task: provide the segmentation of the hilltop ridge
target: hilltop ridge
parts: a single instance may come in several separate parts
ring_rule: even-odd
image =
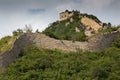
[[[100,30],[104,30],[111,27],[112,26],[105,23],[102,23],[96,16],[92,15],[91,15],[80,13],[81,12],[76,10],[75,12],[74,10],[72,11],[66,10],[66,11],[59,14],[60,17],[58,21],[54,22],[43,31],[44,35],[45,33],[46,35],[56,39],[67,40],[82,41],[87,41],[89,37],[90,37],[98,33],[99,33]]]
[[[10,41],[14,41],[15,42],[10,42],[12,44],[9,44],[13,46],[7,46],[10,47],[5,50],[7,51],[2,52],[0,55],[0,70],[4,69],[5,68],[11,63],[16,60],[17,57],[23,54],[24,48],[29,45],[31,44],[39,48],[52,49],[58,49],[64,51],[73,52],[75,52],[79,50],[87,51],[85,50],[92,51],[99,51],[104,50],[107,48],[109,48],[114,40],[115,39],[119,37],[120,37],[120,28],[112,28],[110,25],[101,23],[101,21],[94,16],[93,15],[81,14],[76,13],[75,15],[70,16],[67,18],[63,20],[54,22],[47,28],[41,33],[32,33],[31,30],[27,29],[28,33],[25,33],[20,30],[15,31],[13,37],[17,35],[18,36],[16,39],[14,38]],[[5,40],[5,43],[9,43],[9,42]],[[87,36],[86,34],[91,34]]]

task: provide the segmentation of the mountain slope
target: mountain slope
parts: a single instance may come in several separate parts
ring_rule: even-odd
[[[47,28],[42,32],[48,36],[52,37],[53,38],[64,40],[68,40],[79,41],[87,41],[89,36],[90,36],[98,32],[99,29],[102,29],[102,26],[100,25],[101,21],[96,17],[92,15],[84,14],[75,14],[71,16],[66,19],[61,21],[57,21],[53,23]],[[90,34],[85,33],[88,31]],[[90,27],[89,31],[88,29],[87,31],[88,27]]]
[[[91,28],[95,31],[97,31],[102,28],[102,26],[93,20],[89,18],[85,17],[84,16],[81,20],[82,23],[86,26],[91,26]]]
[[[25,34],[21,29],[17,29],[19,30],[13,32],[13,36],[9,36],[5,37],[0,40],[0,80],[120,80],[120,26],[119,26],[115,28],[111,27],[111,24],[102,23],[98,18],[92,15],[84,14],[79,13],[78,11],[74,11],[72,12],[66,11],[67,15],[63,13],[61,13],[61,19],[58,21],[54,22],[47,28],[43,32],[44,34],[40,33],[37,29],[36,33],[32,33],[32,29],[26,26],[26,30]]]
[[[0,39],[0,53],[6,52],[5,51],[10,49],[14,42],[16,38],[15,36],[13,37],[9,36],[5,36],[7,37],[2,37],[4,38]]]

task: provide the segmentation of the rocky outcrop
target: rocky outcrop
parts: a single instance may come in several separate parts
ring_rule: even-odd
[[[100,25],[92,19],[91,19],[87,17],[83,17],[81,20],[82,23],[86,26],[90,27],[95,31],[97,31],[103,27]]]
[[[115,31],[115,32],[103,34],[102,35],[98,35],[92,38],[87,42],[70,41],[64,40],[57,40],[49,37],[43,34],[34,34],[32,33],[24,34],[17,38],[14,43],[10,50],[9,50],[5,52],[0,55],[0,70],[4,69],[6,67],[16,59],[22,52],[25,46],[30,45],[28,44],[32,44],[38,47],[40,47],[50,49],[56,49],[54,48],[59,49],[65,51],[77,51],[78,49],[87,50],[103,50],[109,47],[114,39],[117,37],[120,37],[120,31]]]

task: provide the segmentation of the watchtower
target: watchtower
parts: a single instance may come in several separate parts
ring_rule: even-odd
[[[59,21],[65,20],[66,19],[72,16],[76,13],[80,14],[80,11],[75,10],[77,11],[72,10],[74,11],[65,10],[65,12],[63,12],[59,13],[59,17],[60,15]]]

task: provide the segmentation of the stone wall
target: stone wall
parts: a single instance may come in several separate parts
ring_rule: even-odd
[[[65,40],[56,40],[52,38],[50,38],[47,36],[43,34],[24,34],[17,39],[15,41],[11,49],[5,52],[0,55],[0,70],[4,69],[6,67],[11,63],[20,55],[26,45],[27,46],[29,44],[34,44],[35,46],[49,49],[56,49],[54,48],[59,49],[65,51],[76,51],[76,49],[80,48],[84,50],[85,48],[86,50],[86,47],[87,43],[85,42],[76,42],[78,41],[74,42]]]
[[[1,70],[8,66],[11,62],[15,61],[16,57],[18,57],[21,52],[25,46],[29,44],[30,42],[28,39],[27,34],[25,34],[21,36],[16,39],[13,45],[10,50],[7,51],[3,53],[1,53],[0,58],[0,70]]]
[[[120,37],[120,31],[115,31],[117,32],[108,33],[100,35],[98,35],[92,38],[87,42],[82,42],[74,41],[76,42],[64,40],[58,40],[51,38],[50,38],[47,36],[43,34],[31,34],[33,33],[29,34],[31,33],[27,34],[24,34],[17,38],[14,43],[11,49],[5,52],[0,55],[0,70],[4,69],[5,68],[11,63],[20,55],[24,48],[26,46],[31,43],[38,47],[40,47],[50,49],[56,49],[54,48],[59,49],[65,51],[77,51],[78,49],[87,50],[103,50],[109,47],[110,47],[111,44],[114,39],[114,38],[119,37]]]
[[[89,50],[103,50],[111,46],[111,44],[114,40],[115,38],[120,37],[120,31],[113,31],[115,32],[100,34],[102,35],[98,35],[92,38],[88,41],[88,46]]]

